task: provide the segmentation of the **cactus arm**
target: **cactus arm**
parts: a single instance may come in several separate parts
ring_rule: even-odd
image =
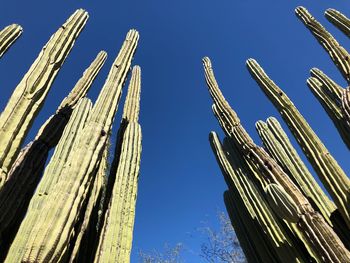
[[[301,189],[305,196],[313,200],[319,210],[327,221],[331,224],[330,216],[334,212],[336,208],[333,202],[326,196],[309,171],[292,145],[276,118],[269,117],[266,123],[260,121],[255,124],[258,131],[259,135],[268,151],[285,170],[289,172],[289,176],[291,176]]]
[[[255,164],[259,168],[260,174],[266,180],[272,183],[276,183],[282,186],[298,207],[301,214],[297,225],[310,240],[310,242],[318,258],[328,260],[329,262],[348,261],[350,260],[350,253],[332,229],[326,222],[321,215],[314,210],[308,200],[303,195],[298,188],[285,173],[282,169],[262,148],[255,145],[253,141],[241,125],[237,116],[222,95],[216,82],[212,69],[210,60],[204,57],[203,62],[208,88],[212,97],[214,104],[218,106],[218,115],[216,116],[220,124],[225,124],[224,130],[230,132],[226,134],[232,138],[242,154],[246,157],[248,161]],[[311,221],[315,224],[310,224]]]
[[[312,77],[307,80],[307,83],[310,89],[317,99],[318,99],[337,129],[342,139],[350,150],[350,126],[347,120],[345,113],[347,106],[342,103],[343,102],[345,90],[338,85],[326,75],[321,71],[317,69],[312,69],[311,72]]]
[[[107,209],[96,255],[95,262],[129,262],[132,242],[132,237],[134,222],[138,178],[141,150],[141,129],[138,122],[140,107],[141,75],[141,70],[139,66],[134,66],[124,106],[121,125],[119,129],[114,158],[108,180],[106,197]]]
[[[306,8],[302,7],[296,7],[295,12],[298,17],[312,33],[318,41],[324,48],[331,58],[332,60],[348,83],[350,83],[350,56],[348,52],[341,46],[339,44],[336,40],[317,20],[310,14]]]
[[[100,159],[107,140],[107,135],[110,131],[114,116],[117,109],[122,88],[130,66],[132,58],[136,48],[139,36],[136,30],[130,30],[122,47],[120,52],[112,66],[109,74],[95,105],[92,110],[90,117],[81,134],[74,143],[70,162],[63,169],[60,175],[60,180],[52,190],[50,197],[50,202],[46,203],[40,212],[38,219],[32,229],[27,243],[26,243],[24,256],[22,258],[23,261],[55,261],[63,257],[66,251],[67,246],[74,236],[74,227],[80,215],[79,212],[85,202],[87,193],[95,175],[96,167]]]
[[[0,31],[0,59],[12,45],[21,35],[23,31],[22,27],[21,26],[16,24],[13,24],[6,27]]]
[[[35,117],[42,106],[46,96],[56,76],[74,44],[75,40],[79,35],[85,24],[88,18],[88,14],[83,10],[77,10],[59,29],[50,39],[44,47],[37,58],[23,78],[17,86],[0,117],[0,180],[3,181],[10,168],[18,154],[19,148],[31,126]]]
[[[247,63],[249,71],[264,92],[278,110],[293,134],[327,190],[332,197],[334,202],[340,211],[344,219],[347,223],[348,227],[350,226],[350,207],[348,197],[349,199],[350,184],[349,179],[333,157],[331,156],[329,152],[291,101],[287,96],[266,74],[256,61],[250,58]]]
[[[326,18],[334,25],[338,28],[346,35],[349,37],[350,37],[350,20],[345,15],[338,11],[330,8],[331,9],[327,9],[325,13]]]

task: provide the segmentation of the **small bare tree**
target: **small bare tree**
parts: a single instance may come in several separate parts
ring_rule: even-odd
[[[144,253],[143,251],[139,251],[139,256],[140,262],[145,263],[180,263],[184,262],[181,258],[181,254],[183,250],[183,246],[182,243],[178,243],[173,247],[171,247],[167,244],[165,244],[163,254],[158,251],[154,250],[150,253]]]

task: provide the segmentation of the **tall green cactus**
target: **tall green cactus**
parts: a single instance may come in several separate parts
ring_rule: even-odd
[[[59,70],[73,46],[76,38],[78,37],[88,18],[88,14],[83,10],[77,10],[58,30],[50,39],[44,47],[37,58],[23,78],[17,86],[0,117],[0,186],[4,184],[8,173],[20,150],[20,146],[33,122],[36,115],[40,109],[49,90]]]
[[[72,146],[71,160],[64,166],[60,174],[60,179],[50,193],[50,201],[44,204],[31,231],[24,236],[28,236],[28,240],[22,249],[23,253],[17,250],[13,244],[8,255],[8,262],[17,257],[21,260],[29,262],[38,261],[56,261],[63,260],[67,255],[67,250],[71,240],[74,239],[76,234],[74,228],[78,220],[82,213],[81,209],[87,201],[87,194],[94,180],[96,173],[97,166],[101,159],[102,153],[106,145],[108,134],[110,132],[116,110],[120,99],[122,88],[126,78],[137,44],[139,36],[136,30],[130,30],[119,53],[112,66],[104,86],[93,108],[90,116],[85,126]],[[66,197],[62,199],[62,194]]]
[[[285,121],[310,162],[338,208],[347,224],[350,228],[350,208],[349,199],[350,183],[349,179],[333,157],[332,157],[327,149],[288,97],[266,74],[256,61],[250,58],[247,62],[247,66],[251,74],[264,92],[278,110]]]
[[[336,262],[345,262],[350,261],[350,253],[330,226],[326,222],[322,216],[314,210],[309,202],[280,166],[260,147],[256,145],[242,126],[238,117],[224,98],[215,79],[210,60],[204,57],[203,61],[206,80],[211,96],[214,102],[213,108],[216,116],[221,126],[227,135],[234,141],[240,152],[252,166],[255,166],[260,176],[270,184],[275,184],[285,190],[281,192],[273,191],[269,193],[275,194],[274,199],[281,200],[278,204],[283,206],[279,211],[274,211],[282,218],[289,221],[283,212],[284,206],[288,206],[288,200],[292,200],[298,210],[294,212],[297,216],[297,226],[309,241],[309,244],[313,249],[319,261]]]
[[[85,96],[87,92],[101,68],[106,58],[106,53],[102,51],[85,71],[83,75],[76,84],[69,95],[62,101],[55,114],[48,119],[42,126],[39,131],[34,140],[31,142],[22,150],[8,174],[6,182],[0,190],[0,209],[2,212],[0,218],[0,236],[5,232],[14,232],[19,221],[23,216],[32,195],[36,187],[44,169],[49,150],[57,144],[70,117],[73,109],[81,98]]]
[[[128,92],[124,107],[122,126],[124,122],[127,128],[121,126],[122,132],[117,135],[122,136],[120,156],[115,155],[118,164],[115,177],[111,168],[111,176],[115,178],[107,209],[96,255],[95,262],[130,262],[130,255],[134,222],[137,190],[137,184],[139,171],[141,152],[141,126],[138,124],[141,81],[141,72],[139,66],[134,66]]]
[[[21,35],[23,31],[22,27],[21,26],[16,24],[13,24],[6,27],[0,31],[0,58],[2,57],[11,46]]]

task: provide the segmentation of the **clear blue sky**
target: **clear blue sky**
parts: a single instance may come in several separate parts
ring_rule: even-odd
[[[166,241],[171,244],[182,242],[188,247],[198,252],[201,240],[195,230],[206,218],[215,223],[217,210],[224,210],[222,195],[226,187],[208,142],[208,131],[220,129],[211,111],[211,104],[205,83],[201,62],[203,56],[209,56],[212,60],[218,81],[224,94],[239,115],[244,125],[258,144],[260,144],[254,125],[255,121],[272,115],[282,119],[250,76],[245,67],[245,60],[250,57],[255,58],[290,97],[344,169],[349,174],[348,152],[328,117],[306,86],[306,81],[311,67],[318,67],[344,87],[345,82],[327,55],[311,34],[294,15],[294,7],[304,5],[339,41],[344,47],[350,50],[350,41],[324,18],[323,14],[326,8],[333,7],[350,16],[348,0],[328,1],[294,1],[250,0],[192,1],[188,0],[80,1],[12,1],[2,3],[0,11],[0,27],[16,22],[23,26],[24,34],[0,61],[1,92],[0,107],[1,111],[13,90],[52,33],[78,8],[84,8],[90,13],[90,19],[58,76],[47,98],[46,102],[31,131],[27,140],[31,140],[42,123],[51,115],[99,50],[107,50],[108,60],[88,96],[94,100],[103,84],[110,66],[129,28],[136,28],[140,33],[140,40],[134,63],[142,67],[141,123],[143,130],[143,148],[132,258],[132,262],[137,262],[137,250],[161,249]],[[187,262],[201,262],[195,254],[186,253]],[[121,120],[118,114],[114,127]]]

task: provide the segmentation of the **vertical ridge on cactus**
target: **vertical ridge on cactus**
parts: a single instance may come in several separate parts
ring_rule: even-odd
[[[137,186],[141,153],[141,128],[138,123],[140,104],[141,76],[141,71],[139,66],[134,66],[127,95],[124,106],[122,123],[118,132],[118,136],[115,154],[110,175],[114,179],[108,181],[109,186],[112,191],[109,197],[107,210],[105,214],[104,222],[100,237],[95,259],[95,262],[129,262],[132,243],[133,228],[134,224],[135,210],[137,191]],[[116,170],[112,167],[118,163]],[[121,145],[119,154],[118,149]]]
[[[96,174],[97,166],[100,160],[107,141],[107,135],[110,131],[121,93],[137,44],[139,37],[137,30],[130,30],[127,35],[122,47],[110,70],[109,74],[85,126],[73,145],[72,150],[72,158],[67,165],[64,166],[60,175],[60,180],[52,190],[50,197],[50,202],[47,202],[41,210],[37,220],[29,234],[28,242],[25,245],[22,261],[56,261],[65,257],[69,243],[75,237],[74,228],[75,224],[77,223],[82,211],[80,210],[86,202],[87,194]],[[62,194],[66,197],[62,200]]]
[[[269,183],[276,183],[280,185],[292,199],[297,206],[300,212],[298,223],[296,225],[305,236],[309,242],[310,247],[312,247],[315,254],[320,261],[325,260],[329,262],[350,261],[350,253],[346,248],[338,236],[334,233],[333,229],[329,226],[321,215],[313,209],[311,205],[298,188],[276,162],[260,147],[256,145],[242,126],[238,117],[223,96],[215,79],[211,64],[209,58],[204,58],[203,62],[206,80],[209,91],[214,103],[213,107],[215,115],[226,134],[232,139],[242,155],[255,167],[260,176]]]
[[[84,27],[88,17],[88,13],[80,9],[75,12],[58,30],[50,39],[43,48],[39,55],[23,78],[17,86],[0,117],[0,185],[2,185],[8,172],[16,158],[20,149],[19,148],[25,137],[43,103],[48,92],[57,74],[73,46],[76,39]]]
[[[257,62],[252,59],[248,59],[247,66],[252,76],[266,95],[275,106],[287,124],[292,133],[295,137],[305,154],[332,198],[342,215],[349,228],[350,225],[350,207],[348,198],[350,189],[350,183],[349,179],[333,157],[332,157],[327,149],[288,97],[266,74]]]
[[[326,10],[325,15],[328,20],[334,25],[338,28],[346,35],[349,37],[350,37],[350,19],[340,12],[334,9],[333,9],[330,8]]]
[[[22,27],[20,25],[16,24],[13,24],[6,27],[0,31],[0,59],[12,45],[21,35],[23,31]]]

